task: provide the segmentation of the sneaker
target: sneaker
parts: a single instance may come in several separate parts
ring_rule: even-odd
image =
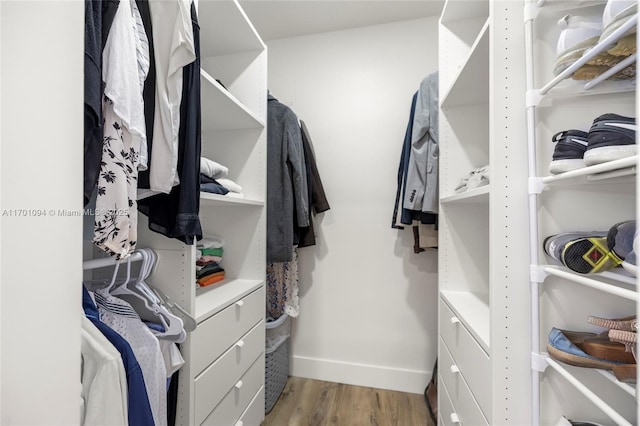
[[[637,0],[608,0],[603,13],[603,31],[600,39],[603,40],[630,19],[637,13]],[[635,27],[629,33],[635,33]],[[631,54],[631,53],[624,55],[627,56]]]
[[[618,257],[611,253],[607,244],[607,231],[594,231],[592,232],[573,232],[563,233],[547,237],[544,241],[544,251],[550,257],[573,271],[584,274],[601,272],[612,269],[620,265],[621,261]]]
[[[556,143],[551,162],[549,166],[549,172],[552,174],[558,174],[585,167],[583,157],[588,145],[588,133],[580,130],[569,130],[556,133],[551,140]]]
[[[586,17],[567,15],[558,21],[558,25],[562,28],[556,47],[556,57],[553,70],[554,75],[558,75],[576,61],[581,58],[586,51],[597,44],[601,36],[603,27],[602,16],[592,16]]]
[[[609,113],[596,118],[593,123],[589,131],[588,142],[588,146],[584,156],[585,165],[591,165],[598,164],[635,155],[637,153],[636,142],[636,123],[635,118]]]
[[[636,231],[636,220],[629,220],[614,225],[609,231],[607,236],[608,246],[611,252],[621,260],[623,268],[634,275],[636,275],[637,266],[636,265],[636,250],[638,242],[638,237]]]

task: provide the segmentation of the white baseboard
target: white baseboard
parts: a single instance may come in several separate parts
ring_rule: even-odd
[[[291,359],[290,374],[292,376],[369,387],[419,394],[423,393],[431,377],[431,372],[404,369],[331,360],[294,355]]]

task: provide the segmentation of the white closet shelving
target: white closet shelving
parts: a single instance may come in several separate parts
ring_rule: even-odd
[[[197,289],[195,269],[196,249],[147,230],[146,218],[141,215],[139,246],[153,248],[158,254],[157,267],[149,281],[188,311],[199,323],[181,347],[186,363],[180,373],[176,424],[181,425],[220,424],[260,424],[264,416],[264,348],[266,217],[266,144],[267,48],[236,0],[199,0],[198,5],[201,51],[202,155],[229,167],[229,178],[241,186],[245,195],[242,199],[202,192],[200,199],[200,218],[204,235],[216,235],[223,238],[225,279],[220,283]]]
[[[441,424],[486,425],[502,424],[523,425],[531,421],[529,356],[522,349],[529,341],[529,296],[526,284],[528,277],[528,261],[522,254],[528,248],[526,150],[524,99],[525,80],[517,65],[524,64],[523,2],[519,1],[449,1],[445,3],[439,25],[440,125],[439,314],[439,372],[440,376],[439,415]],[[472,169],[490,165],[490,184],[456,194],[455,187]]]
[[[533,424],[554,424],[563,415],[571,419],[606,424],[630,425],[637,424],[637,399],[635,386],[619,382],[611,373],[601,370],[574,367],[549,358],[546,352],[547,336],[552,327],[571,330],[600,332],[604,330],[586,323],[588,315],[612,318],[637,313],[637,280],[620,269],[597,274],[581,275],[561,266],[551,265],[542,247],[545,237],[561,232],[576,231],[607,230],[617,222],[636,218],[637,156],[585,168],[551,177],[547,170],[555,147],[550,138],[559,131],[573,129],[587,131],[596,117],[608,112],[636,117],[636,80],[579,82],[568,78],[581,63],[556,78],[551,73],[559,32],[556,23],[564,14],[581,15],[601,14],[606,2],[559,1],[555,2],[526,2],[525,7],[525,29],[527,36],[527,122],[529,146],[529,181],[531,246],[532,362]],[[597,46],[591,52],[591,57],[602,50]],[[635,19],[627,25],[635,25]]]

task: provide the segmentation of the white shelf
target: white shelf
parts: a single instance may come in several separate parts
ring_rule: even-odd
[[[547,185],[567,183],[576,183],[572,181],[582,177],[585,182],[599,182],[603,181],[602,177],[609,178],[618,178],[622,176],[632,175],[636,174],[635,168],[640,156],[636,155],[604,163],[586,167],[574,170],[557,175],[547,176],[541,179],[543,184]],[[619,173],[611,173],[615,171],[619,171]]]
[[[226,306],[240,299],[263,285],[264,281],[260,280],[252,280],[225,278],[222,282],[208,286],[196,289],[195,312],[195,317],[197,324],[218,312]]]
[[[543,272],[549,275],[566,279],[575,283],[611,294],[623,298],[633,301],[636,301],[638,297],[638,292],[621,287],[616,284],[631,284],[635,285],[635,277],[632,281],[628,276],[609,272],[608,274],[579,274],[564,267],[550,265],[542,266]],[[613,280],[614,284],[606,282],[601,278]]]
[[[482,348],[490,355],[490,308],[486,300],[473,293],[466,291],[454,291],[444,290],[440,293],[450,307],[465,325]]]
[[[586,385],[570,372],[569,369],[559,362],[547,356],[546,361],[548,365],[561,375],[593,404],[613,420],[617,425],[624,426],[630,426],[633,424],[629,422],[620,414],[603,400]]]
[[[489,203],[490,184],[482,187],[472,189],[461,193],[441,198],[441,204],[445,205],[458,204],[466,204]]]
[[[440,23],[445,25],[450,23],[468,19],[488,17],[489,15],[489,2],[485,1],[456,1],[448,0],[445,4],[440,19]]]
[[[248,129],[253,128],[260,129],[265,127],[265,123],[253,112],[240,102],[230,93],[220,85],[216,80],[203,70],[201,70],[202,101],[202,132],[207,133],[218,130]]]
[[[232,206],[236,205],[259,206],[264,206],[264,201],[249,199],[242,199],[230,197],[223,195],[205,192],[201,191],[200,193],[201,207],[210,206]]]
[[[201,58],[221,55],[265,49],[265,45],[242,9],[236,0],[199,0],[198,15],[201,26],[200,36],[202,41],[201,45]]]
[[[448,90],[442,97],[441,103],[443,107],[474,104],[483,104],[489,102],[489,85],[487,84],[489,73],[489,20],[487,19],[474,43],[466,60],[462,65]]]

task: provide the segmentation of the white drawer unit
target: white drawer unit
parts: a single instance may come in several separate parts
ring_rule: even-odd
[[[196,377],[194,394],[195,398],[195,423],[199,424],[207,417],[230,390],[239,384],[245,373],[258,357],[263,358],[265,342],[265,331],[264,322],[261,321],[230,348],[198,376]]]
[[[470,333],[462,322],[449,307],[446,302],[440,299],[439,319],[441,342],[440,358],[445,355],[451,358],[451,363],[458,371],[457,375],[463,377],[486,417],[491,420],[491,395],[485,391],[487,385],[491,380],[491,368],[489,356],[484,351]],[[442,374],[449,374],[449,370],[443,369]],[[443,344],[447,346],[443,351]]]
[[[199,324],[191,336],[192,340],[193,368],[196,375],[203,370],[237,341],[239,336],[244,334],[259,321],[263,319],[264,315],[265,291],[263,286],[232,304],[216,314]]]
[[[260,356],[243,376],[236,383],[213,411],[204,421],[201,425],[214,426],[234,425],[239,420],[245,409],[247,409],[259,390],[263,388],[264,376],[264,357]]]
[[[445,385],[439,385],[438,398],[438,425],[442,426],[445,425],[450,426],[454,426],[459,423],[458,417],[454,410],[452,402],[447,389]],[[438,383],[443,383],[443,378],[439,373],[438,378]]]
[[[441,339],[440,343],[439,360],[439,372],[442,380],[440,381],[447,390],[447,395],[452,398],[453,413],[457,416],[461,424],[474,425],[480,425],[489,424],[484,415],[478,403],[482,399],[486,400],[486,392],[474,395],[470,389],[456,362],[447,348],[445,343]]]
[[[264,417],[264,409],[265,391],[263,386],[258,392],[252,401],[242,415],[240,419],[234,426],[260,426]]]

